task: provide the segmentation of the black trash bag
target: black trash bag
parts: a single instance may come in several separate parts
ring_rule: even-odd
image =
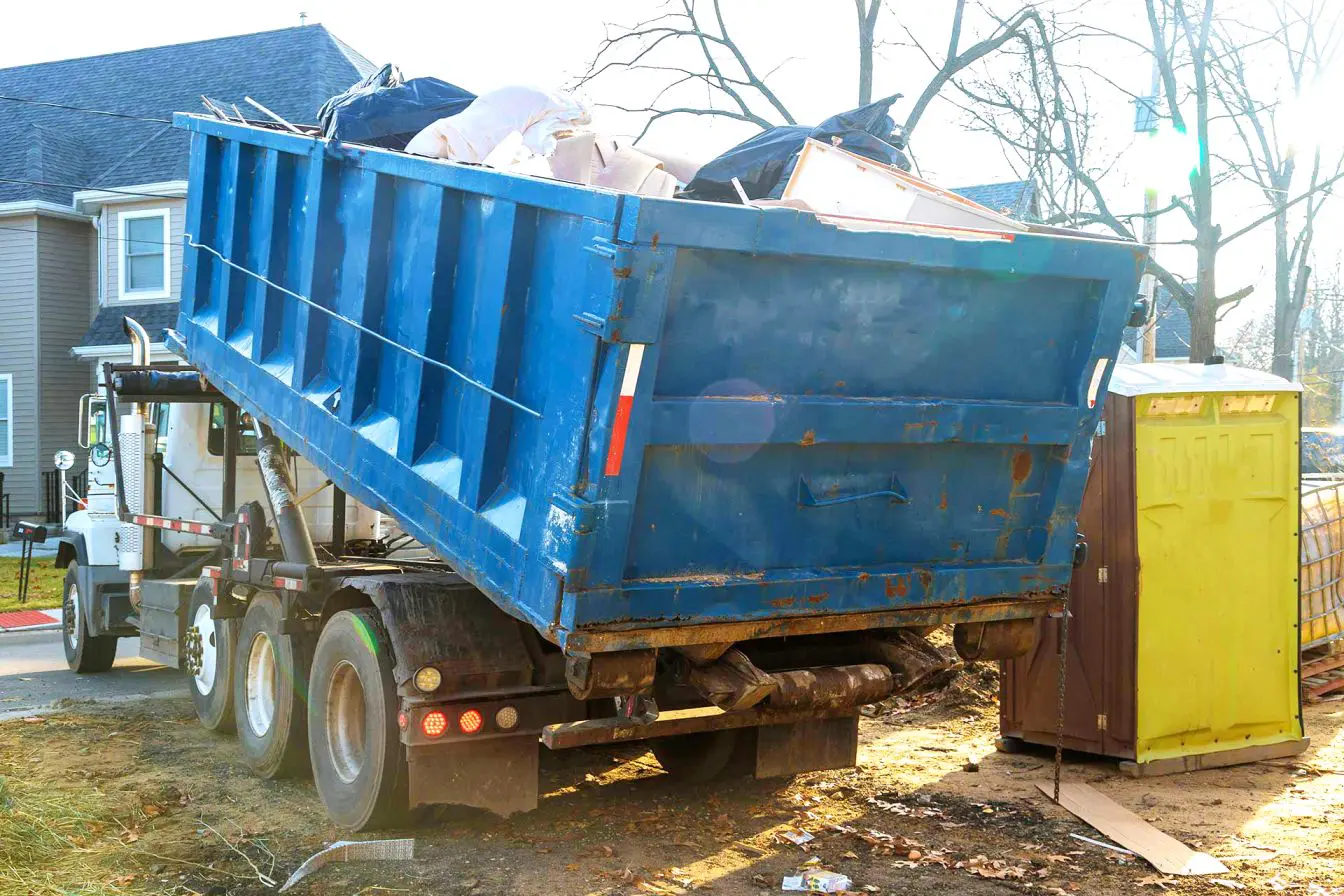
[[[382,88],[400,86],[404,81],[401,71],[395,65],[388,63],[337,95],[330,97],[320,108],[317,115],[318,124],[324,136],[331,137],[330,131],[334,124],[335,111],[338,107],[356,97],[371,94]]]
[[[388,65],[327,102],[319,112],[319,124],[325,137],[401,151],[417,133],[437,120],[459,114],[476,99],[475,95],[455,85],[433,78],[418,78],[403,82],[400,73],[395,66]]]
[[[730,149],[702,167],[678,198],[734,203],[741,201],[732,183],[733,177],[738,179],[750,199],[779,198],[792,172],[805,141],[809,137],[829,144],[838,137],[838,145],[861,156],[909,170],[909,162],[903,151],[887,141],[895,127],[888,110],[901,95],[896,94],[863,107],[833,116],[815,127],[799,126],[783,126],[771,128]]]

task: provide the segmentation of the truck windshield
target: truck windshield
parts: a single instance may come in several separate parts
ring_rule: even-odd
[[[209,453],[214,456],[222,456],[224,452],[224,437],[225,417],[224,406],[220,403],[211,404],[207,445]],[[254,430],[242,422],[242,416],[240,413],[238,427],[238,455],[255,455],[257,437]]]

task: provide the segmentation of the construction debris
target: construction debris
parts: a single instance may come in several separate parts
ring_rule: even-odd
[[[787,876],[783,878],[781,891],[790,892],[842,893],[851,889],[852,883],[850,878],[837,872],[819,869],[810,869],[797,876]]]
[[[1228,869],[1223,863],[1205,853],[1195,851],[1159,830],[1089,786],[1081,783],[1062,783],[1060,787],[1060,805],[1108,837],[1142,857],[1164,874],[1197,875],[1226,873]],[[1051,784],[1038,784],[1038,789],[1049,797],[1052,791]]]
[[[407,861],[414,858],[414,838],[365,841],[337,841],[307,859],[280,887],[279,892],[285,892],[302,880],[326,865],[335,862],[364,861]]]

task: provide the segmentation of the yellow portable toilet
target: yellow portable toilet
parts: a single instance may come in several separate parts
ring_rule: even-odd
[[[1305,749],[1299,687],[1299,468],[1300,386],[1269,374],[1222,364],[1138,364],[1118,366],[1112,377],[1078,524],[1089,545],[1088,558],[1073,574],[1065,710],[1065,746],[1124,759],[1121,767],[1134,774],[1158,774],[1295,754]],[[1001,709],[1002,746],[1007,750],[1022,741],[1054,745],[1057,710],[1058,619],[1043,619],[1033,654],[1005,663]]]

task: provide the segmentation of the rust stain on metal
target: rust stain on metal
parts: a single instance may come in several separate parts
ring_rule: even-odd
[[[814,430],[809,429],[804,433],[800,443],[802,447],[809,447],[815,444],[816,439],[816,435]]]
[[[937,420],[925,420],[921,421],[911,422],[904,425],[904,430],[907,434],[912,431],[928,428],[932,429],[937,427]]]
[[[1007,510],[1000,508],[995,508],[990,511],[990,515],[999,518],[1006,519],[1010,516]]]
[[[940,494],[939,509],[942,510],[946,510],[948,506],[948,495],[945,489]]]
[[[885,593],[888,598],[899,597],[904,597],[908,594],[910,581],[908,575],[898,575],[885,577]]]
[[[917,575],[922,585],[926,592],[930,589],[933,581],[933,572],[927,569],[921,569],[917,571]]]
[[[652,237],[651,242],[651,246],[653,249],[657,249],[660,241],[660,234],[657,232],[655,232]]]
[[[860,572],[856,578],[857,581],[861,583],[866,582],[870,578],[870,574],[865,571],[864,572]]]
[[[771,606],[777,609],[783,609],[791,607],[795,602],[795,598],[790,597],[786,598],[781,598],[772,600],[768,602]]]
[[[613,268],[613,276],[617,279],[629,279],[632,275],[632,266],[624,266],[626,267]]]
[[[829,592],[820,592],[820,593],[807,597],[807,602],[810,604],[819,604],[825,602],[829,596]]]
[[[1012,478],[1015,483],[1020,484],[1024,482],[1030,474],[1032,467],[1032,458],[1030,452],[1026,451],[1018,451],[1014,457],[1012,467]]]
[[[846,381],[842,380],[838,380],[835,384],[835,389],[843,389],[846,385]]]

